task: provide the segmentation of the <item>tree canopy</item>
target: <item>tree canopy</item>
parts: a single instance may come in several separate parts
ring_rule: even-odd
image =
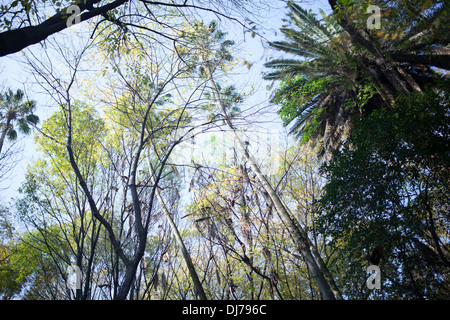
[[[286,1],[281,15],[264,20],[262,12],[273,5],[267,1],[155,1],[133,0],[40,1],[24,0],[0,5],[0,55],[20,58],[30,77],[16,89],[9,84],[0,94],[0,178],[8,165],[14,167],[11,148],[21,133],[37,148],[28,161],[18,196],[3,201],[0,207],[0,299],[59,300],[242,300],[450,299],[450,250],[450,175],[449,45],[448,3],[444,1],[404,1],[329,0],[327,7],[311,9],[301,1]],[[381,287],[369,286],[375,276]],[[80,282],[71,283],[74,271]],[[276,25],[277,33],[268,31]]]

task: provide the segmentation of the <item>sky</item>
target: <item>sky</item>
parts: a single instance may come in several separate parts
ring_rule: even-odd
[[[279,139],[288,139],[276,113],[277,108],[268,102],[273,89],[266,88],[272,83],[260,79],[264,71],[263,64],[272,58],[280,56],[268,47],[266,41],[280,38],[279,28],[285,23],[281,20],[286,17],[286,7],[283,1],[274,1],[266,12],[257,12],[255,16],[249,18],[260,22],[258,33],[254,38],[250,33],[243,34],[242,26],[229,21],[219,21],[220,28],[228,33],[228,38],[234,39],[238,45],[239,54],[241,58],[248,61],[253,66],[249,69],[243,65],[236,74],[232,75],[232,81],[237,89],[247,93],[252,92],[245,103],[248,113],[252,115],[251,120],[257,124],[252,126],[254,132],[247,132],[255,145],[265,141],[270,141],[277,144],[282,143]],[[37,101],[37,114],[40,118],[41,122],[54,112],[55,106],[51,98],[35,85],[35,80],[21,61],[24,53],[20,52],[4,57],[0,57],[0,89],[10,88],[14,90],[21,88],[32,99]],[[18,145],[22,150],[18,160],[7,179],[0,182],[0,204],[6,205],[12,197],[18,197],[18,189],[24,181],[27,166],[37,159],[38,155],[33,141],[34,137],[30,135],[22,138]],[[319,7],[329,9],[327,1],[301,1],[301,5],[317,13]],[[51,37],[58,42],[67,34],[67,30]],[[40,43],[27,49],[36,52],[42,50]],[[70,27],[73,28],[83,28],[83,23]],[[211,136],[207,136],[204,141],[212,141]],[[261,147],[260,151],[263,156],[266,149]],[[215,17],[204,16],[205,21]],[[222,137],[215,137],[221,142]]]

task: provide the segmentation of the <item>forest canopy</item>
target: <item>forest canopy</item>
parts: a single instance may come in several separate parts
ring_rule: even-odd
[[[18,61],[29,77],[18,85],[7,73],[0,71],[5,84],[0,91],[0,298],[5,300],[329,300],[450,299],[450,207],[449,10],[447,1],[405,1],[329,0],[326,7],[310,6],[304,1],[284,1],[280,9],[270,1],[157,1],[131,0],[43,1],[25,0],[0,5],[0,61]],[[18,178],[18,156],[27,152],[20,141],[29,141],[36,149]],[[23,181],[11,197],[10,174]],[[379,287],[371,286],[374,275],[369,267],[376,267]],[[266,17],[277,9],[280,16]]]

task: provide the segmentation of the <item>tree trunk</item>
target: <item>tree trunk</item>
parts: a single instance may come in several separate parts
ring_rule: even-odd
[[[401,77],[394,67],[392,63],[391,63],[385,59],[385,54],[378,49],[376,45],[364,37],[361,31],[352,26],[349,22],[346,17],[342,17],[338,22],[341,27],[350,35],[353,40],[353,42],[359,44],[372,54],[376,58],[373,61],[377,67],[377,68],[383,75],[396,91],[402,94],[408,94],[409,90],[403,82]],[[333,12],[338,12],[336,11],[340,8],[335,0],[328,0],[329,3],[333,10]]]
[[[200,300],[208,300],[205,293],[201,282],[195,269],[193,262],[176,225],[170,213],[165,204],[164,200],[161,195],[160,189],[154,185],[156,196],[167,219],[177,242],[182,252],[185,261],[187,266],[195,288]],[[153,172],[150,172],[151,183],[155,184]],[[147,161],[149,166],[149,170],[152,170],[150,162],[147,157]]]
[[[8,129],[11,123],[11,121],[10,117],[8,117],[3,129],[0,139],[0,155],[4,144],[4,143]]]
[[[393,59],[399,62],[407,62],[411,64],[418,65],[428,65],[447,70],[450,70],[450,56],[449,49],[443,48],[434,52],[423,54],[399,53],[393,53],[391,56]]]

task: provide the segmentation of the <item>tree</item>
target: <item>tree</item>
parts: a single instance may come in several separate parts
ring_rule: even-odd
[[[389,81],[397,92],[419,91],[421,87],[420,83],[415,83],[411,77],[415,74],[406,68],[402,70],[395,66],[409,64],[416,67],[426,65],[449,70],[449,64],[443,61],[448,59],[450,53],[445,46],[448,41],[448,18],[446,14],[449,4],[445,1],[418,1],[414,7],[407,2],[402,0],[385,3],[381,1],[376,2],[382,13],[379,21],[384,24],[382,30],[373,29],[369,31],[363,26],[367,25],[367,8],[371,3],[367,1],[357,1],[346,9],[347,1],[328,0],[330,5],[340,24],[350,37],[355,45],[361,46],[367,56],[375,57],[374,64],[378,67],[390,65],[394,66],[394,71],[378,69],[375,73],[394,76]]]
[[[20,190],[24,196],[16,202],[21,219],[29,231],[24,245],[30,246],[31,250],[43,251],[52,258],[51,262],[47,261],[44,267],[36,270],[36,279],[45,274],[45,268],[53,269],[55,283],[36,281],[35,286],[45,288],[44,292],[66,299],[87,300],[95,297],[96,286],[100,285],[95,274],[101,269],[101,261],[107,261],[111,258],[102,249],[101,240],[105,235],[104,230],[90,212],[87,200],[80,187],[69,163],[64,146],[57,142],[63,139],[67,134],[65,125],[64,106],[43,122],[41,131],[42,135],[35,137],[40,150],[44,156],[28,168],[26,179]],[[106,181],[112,178],[108,173],[109,162],[102,157],[100,144],[106,133],[105,124],[92,107],[76,101],[72,106],[73,126],[73,135],[77,138],[74,147],[81,170],[88,177],[87,182],[96,189],[98,196],[114,198],[114,194],[108,191]],[[72,293],[69,289],[54,293],[52,287],[57,285],[64,288],[68,276],[67,271],[68,266],[77,266],[81,270],[83,277],[82,286]],[[106,202],[101,206],[102,210],[108,210],[110,203]],[[29,294],[39,294],[30,289]],[[33,245],[39,249],[33,249]]]
[[[291,127],[291,132],[302,139],[302,144],[311,141],[317,141],[323,146],[317,150],[323,150],[329,153],[336,148],[341,138],[347,134],[351,126],[351,115],[366,112],[367,104],[373,101],[374,90],[363,74],[359,74],[354,51],[348,37],[342,34],[342,29],[333,19],[322,12],[322,21],[290,0],[288,4],[291,28],[285,27],[280,30],[287,39],[283,41],[268,42],[270,46],[277,50],[293,55],[294,58],[282,58],[273,60],[265,64],[267,68],[276,70],[266,74],[263,79],[270,80],[282,80],[280,87],[276,90],[272,101],[282,106],[279,112],[284,124],[288,125],[295,120],[295,124]]]
[[[194,265],[176,224],[173,215],[166,204],[161,189],[161,184],[172,174],[166,168],[174,148],[189,135],[192,129],[190,109],[196,100],[194,97],[198,88],[194,86],[188,94],[189,98],[176,96],[177,100],[181,98],[181,107],[174,107],[172,91],[177,92],[183,90],[183,85],[176,82],[176,78],[182,78],[187,69],[175,55],[171,56],[164,51],[165,59],[158,55],[151,58],[152,62],[147,66],[148,72],[136,72],[133,63],[129,63],[130,69],[123,70],[126,75],[123,80],[134,85],[119,104],[111,110],[112,120],[130,131],[131,135],[135,141],[141,139],[142,157],[146,158],[147,166],[139,171],[147,174],[143,179],[144,183],[151,187],[151,200],[155,196],[167,220],[185,261],[195,288],[196,294],[202,301],[207,299]],[[176,71],[172,73],[165,73],[166,66]],[[145,54],[149,54],[144,48],[140,48]],[[142,134],[146,134],[146,139],[142,141]],[[162,90],[165,86],[168,87],[163,94]],[[160,65],[156,60],[161,59]],[[155,93],[159,95],[153,99]]]
[[[24,101],[24,92],[19,89],[14,93],[10,88],[4,93],[0,95],[0,122],[1,126],[0,145],[0,154],[2,150],[7,137],[11,141],[17,140],[17,130],[24,134],[29,134],[31,131],[30,125],[36,125],[39,121],[39,117],[33,113],[36,108],[36,102],[32,100]]]
[[[335,292],[331,289],[329,281],[325,275],[330,276],[327,272],[324,264],[316,261],[316,259],[320,260],[319,256],[314,256],[311,251],[312,246],[305,231],[294,219],[263,173],[253,157],[248,152],[243,141],[239,137],[237,129],[232,122],[229,113],[230,105],[223,99],[218,86],[215,80],[215,72],[222,69],[232,57],[228,52],[228,48],[234,43],[230,41],[223,41],[224,33],[216,30],[216,23],[210,23],[208,27],[201,23],[197,23],[191,33],[182,35],[189,40],[194,50],[190,53],[192,57],[198,56],[200,61],[198,65],[200,76],[204,77],[210,85],[215,97],[221,119],[229,129],[241,153],[247,161],[265,190],[269,196],[281,218],[291,233],[298,249],[313,275],[321,292],[323,299],[335,299]]]
[[[206,279],[211,296],[217,299],[320,299],[321,295],[315,281],[302,257],[297,254],[296,245],[283,222],[275,213],[272,201],[245,159],[242,161],[236,149],[235,156],[222,162],[216,163],[214,167],[203,164],[198,169],[193,179],[194,199],[189,208],[189,216],[200,238],[198,246],[206,249],[202,252],[203,264],[208,270]],[[314,213],[311,199],[320,195],[320,178],[317,174],[318,167],[314,160],[314,155],[304,147],[294,145],[278,155],[281,163],[278,171],[271,176],[271,181],[276,181],[279,190],[283,190],[280,196],[287,207],[291,209],[299,223],[304,227],[316,247],[323,249],[321,235],[313,232],[316,219]]]
[[[149,115],[145,129],[148,133],[150,138],[146,146],[147,155],[142,156],[146,158],[148,166],[144,169],[148,174],[145,181],[155,189],[154,194],[168,222],[177,243],[182,253],[198,295],[201,300],[207,299],[194,265],[173,217],[162,195],[161,188],[162,178],[158,183],[156,180],[157,169],[160,170],[158,162],[163,156],[163,154],[172,148],[171,143],[177,144],[184,139],[184,134],[180,134],[173,140],[166,140],[166,136],[171,136],[178,131],[182,131],[190,125],[191,120],[188,112],[186,112],[187,103],[184,108],[179,109],[168,107],[163,109],[162,107],[171,102],[172,96],[169,92],[160,96],[160,99],[152,103],[152,111]],[[139,139],[139,133],[136,129],[143,120],[148,109],[146,98],[150,93],[156,89],[154,84],[149,80],[153,77],[157,80],[158,74],[151,75],[145,74],[140,74],[136,77],[134,69],[129,76],[138,78],[138,82],[133,91],[128,94],[113,108],[109,112],[112,121],[118,124],[130,132],[131,140],[135,140]],[[167,181],[169,173],[164,173]],[[133,105],[132,109],[129,105]],[[192,130],[187,130],[188,133]]]
[[[433,21],[437,23],[441,19],[447,19],[442,15],[447,5],[441,2],[431,7],[423,1],[422,12],[428,9],[427,14],[412,15],[404,1],[397,1],[398,8],[378,3],[386,13],[382,15],[383,28],[379,30],[367,30],[366,23],[370,17],[366,12],[369,4],[367,1],[328,1],[334,10],[332,15],[327,16],[322,13],[323,22],[292,2],[287,3],[291,11],[289,15],[294,28],[281,28],[282,32],[289,41],[271,41],[270,45],[280,51],[291,54],[301,59],[277,59],[267,63],[266,67],[278,70],[267,74],[264,78],[282,80],[280,87],[276,90],[273,101],[281,105],[280,114],[286,125],[295,120],[292,132],[302,138],[302,142],[321,142],[327,154],[327,160],[331,155],[331,151],[338,147],[340,141],[351,133],[352,117],[367,117],[372,111],[383,107],[392,108],[397,94],[406,94],[412,92],[422,92],[427,87],[434,86],[434,80],[442,76],[431,67],[448,68],[441,60],[449,54],[443,43],[447,43],[445,33],[426,24]],[[399,20],[403,13],[407,10],[406,19],[411,19],[406,23]]]
[[[440,19],[447,20],[445,13],[449,6],[445,1],[433,3],[421,0],[419,5],[421,13],[413,9],[415,14],[411,15],[411,7],[404,1],[397,1],[389,7],[380,2],[381,9],[386,10],[388,19],[393,11],[394,18],[385,30],[392,31],[391,39],[387,41],[389,34],[373,30],[369,31],[362,26],[361,20],[349,18],[355,9],[357,18],[370,3],[367,1],[359,1],[348,11],[341,6],[346,3],[330,0],[329,3],[332,8],[337,21],[350,37],[353,45],[361,50],[360,62],[370,62],[371,68],[361,66],[372,75],[373,80],[379,87],[380,94],[391,92],[394,97],[396,93],[403,94],[410,92],[420,92],[423,88],[420,78],[417,78],[417,72],[427,75],[433,74],[432,69],[423,66],[433,66],[446,69],[448,65],[439,61],[443,59],[448,59],[449,52],[442,43],[448,42],[448,34],[447,30],[433,32]],[[399,16],[405,17],[407,21],[399,23]],[[392,106],[394,99],[390,98]],[[393,10],[396,6],[399,10]],[[411,57],[416,56],[416,60]],[[417,67],[422,64],[422,68]]]
[[[357,298],[366,298],[369,294],[364,285],[364,271],[373,250],[381,245],[382,251],[380,266],[384,280],[381,296],[387,298],[413,297],[417,299],[427,298],[432,299],[448,297],[449,289],[447,284],[450,267],[450,255],[448,239],[448,217],[449,171],[450,159],[447,152],[450,142],[450,135],[448,123],[448,90],[437,93],[416,93],[396,98],[394,113],[387,110],[376,111],[366,118],[356,121],[353,134],[341,150],[336,151],[332,161],[322,169],[328,178],[324,196],[320,200],[321,216],[319,228],[333,237],[330,246],[336,248],[341,256],[347,257],[341,267],[350,270],[342,280],[343,293],[347,296]],[[343,283],[362,283],[358,290]]]
[[[196,291],[199,296],[200,300],[208,300],[204,290],[195,267],[181,235],[176,224],[175,223],[171,213],[169,211],[162,196],[159,187],[156,190],[156,196],[161,207],[168,221],[174,235],[177,243],[182,253],[184,259],[188,268],[190,275],[195,287]],[[155,179],[153,177],[153,173],[150,173],[152,183],[155,183]],[[149,169],[151,168],[151,164],[149,162]]]
[[[165,47],[158,46],[168,40],[163,37],[157,38],[141,33],[140,38],[128,41],[125,46],[116,47],[104,39],[98,38],[94,40],[103,54],[109,58],[108,62],[115,72],[105,91],[109,93],[101,103],[105,106],[103,119],[96,125],[89,116],[80,117],[76,102],[72,101],[71,92],[77,83],[83,57],[92,42],[73,57],[63,56],[71,68],[68,80],[59,78],[41,62],[30,61],[39,78],[43,78],[51,90],[58,93],[52,97],[62,105],[57,123],[50,131],[42,130],[43,138],[49,140],[49,154],[54,155],[56,151],[62,160],[57,165],[65,168],[83,195],[84,203],[89,207],[90,215],[108,236],[112,251],[110,286],[111,298],[118,299],[150,297],[151,287],[158,287],[156,277],[160,262],[149,260],[147,254],[151,250],[149,242],[164,252],[165,241],[160,243],[154,239],[155,224],[161,220],[156,211],[160,209],[166,214],[169,224],[182,251],[199,298],[206,299],[205,295],[188,252],[183,247],[183,241],[172,216],[162,197],[164,193],[159,190],[163,181],[168,181],[171,174],[168,162],[175,147],[183,140],[190,136],[192,129],[189,111],[194,110],[198,100],[197,95],[201,95],[200,87],[185,86],[186,66],[174,55],[167,54]],[[90,134],[80,135],[80,129],[85,125],[93,130],[99,130],[92,141],[85,143]],[[155,273],[151,278],[147,271],[154,267]],[[95,173],[96,168],[100,169],[100,174]]]
[[[0,300],[8,300],[14,298],[14,296],[20,292],[26,281],[30,271],[25,268],[28,266],[14,256],[20,250],[23,255],[24,253],[17,240],[17,235],[13,224],[11,221],[11,213],[9,209],[2,206],[0,208],[0,235],[1,233],[0,242]]]

